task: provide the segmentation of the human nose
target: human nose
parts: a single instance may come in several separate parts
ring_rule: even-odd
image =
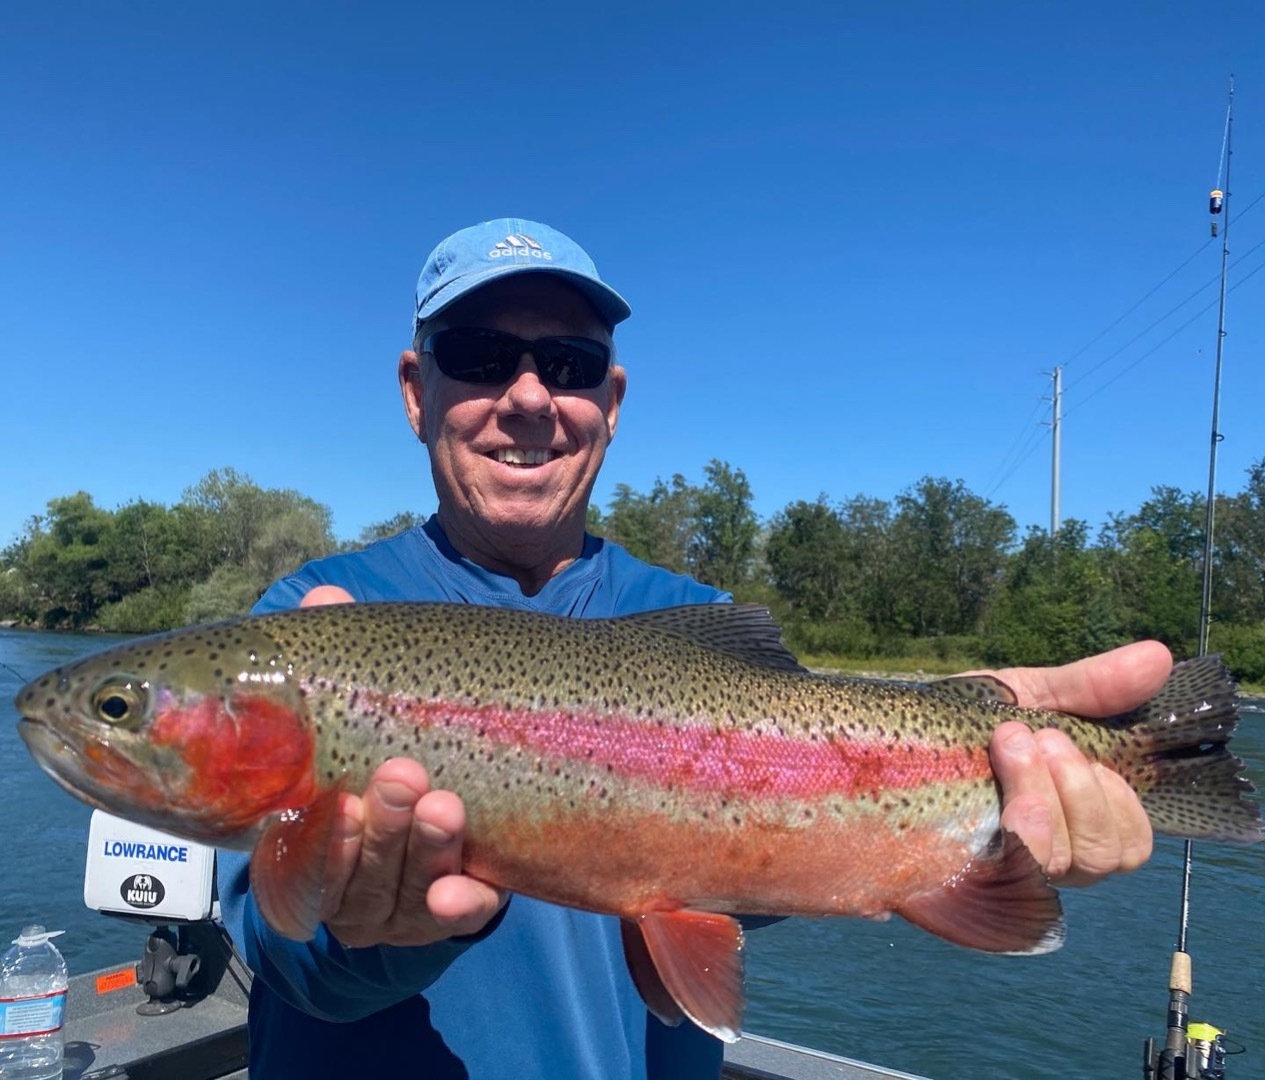
[[[538,368],[530,353],[525,353],[507,387],[502,399],[510,412],[533,416],[550,416],[555,408],[551,392],[541,379]]]

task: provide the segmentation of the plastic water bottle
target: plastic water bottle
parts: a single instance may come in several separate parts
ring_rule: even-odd
[[[68,981],[65,960],[50,940],[64,931],[46,932],[42,926],[34,925],[25,928],[0,960],[0,1080],[60,1080],[63,1071],[64,1015]]]

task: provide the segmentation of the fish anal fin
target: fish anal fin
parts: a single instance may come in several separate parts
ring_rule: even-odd
[[[1018,705],[1018,699],[1012,688],[1006,683],[995,676],[982,674],[952,676],[939,679],[930,684],[934,688],[954,693],[976,701],[993,702],[1009,705]]]
[[[282,936],[299,941],[310,940],[318,926],[327,857],[335,819],[340,805],[341,783],[323,792],[306,808],[285,810],[277,815],[267,824],[253,850],[250,866],[251,888],[260,911],[267,923]]]
[[[703,1029],[726,1042],[734,1042],[739,1038],[744,1002],[743,979],[743,933],[740,923],[728,915],[680,910],[650,912],[633,918],[642,933],[648,953],[663,988],[682,1013]],[[647,1000],[653,1012],[656,1006]]]
[[[1015,954],[1040,954],[1060,948],[1066,934],[1058,895],[1029,849],[1015,833],[1002,829],[990,850],[970,862],[961,873],[938,888],[917,895],[895,906],[898,913],[920,927],[957,944],[987,952]]]
[[[645,938],[636,922],[628,919],[621,919],[620,927],[625,957],[633,982],[649,1011],[666,1026],[677,1027],[685,1018],[685,1014],[664,985],[649,954]]]

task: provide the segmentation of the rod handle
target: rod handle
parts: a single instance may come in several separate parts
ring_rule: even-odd
[[[1192,981],[1191,958],[1189,954],[1181,951],[1175,951],[1172,957],[1169,986],[1170,991],[1180,991],[1190,995],[1192,991]]]

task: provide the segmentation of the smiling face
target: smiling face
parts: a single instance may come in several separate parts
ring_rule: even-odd
[[[441,374],[430,356],[402,353],[399,366],[401,388],[410,424],[429,450],[441,524],[455,549],[482,566],[514,576],[529,596],[581,553],[588,500],[615,427],[625,387],[625,372],[613,363],[605,381],[593,390],[552,390],[541,381],[533,358],[525,355],[510,381],[499,385],[466,384]],[[489,283],[425,323],[423,334],[454,327],[475,327],[506,332],[529,341],[551,336],[581,336],[611,344],[611,335],[587,299],[556,274],[520,273]]]

